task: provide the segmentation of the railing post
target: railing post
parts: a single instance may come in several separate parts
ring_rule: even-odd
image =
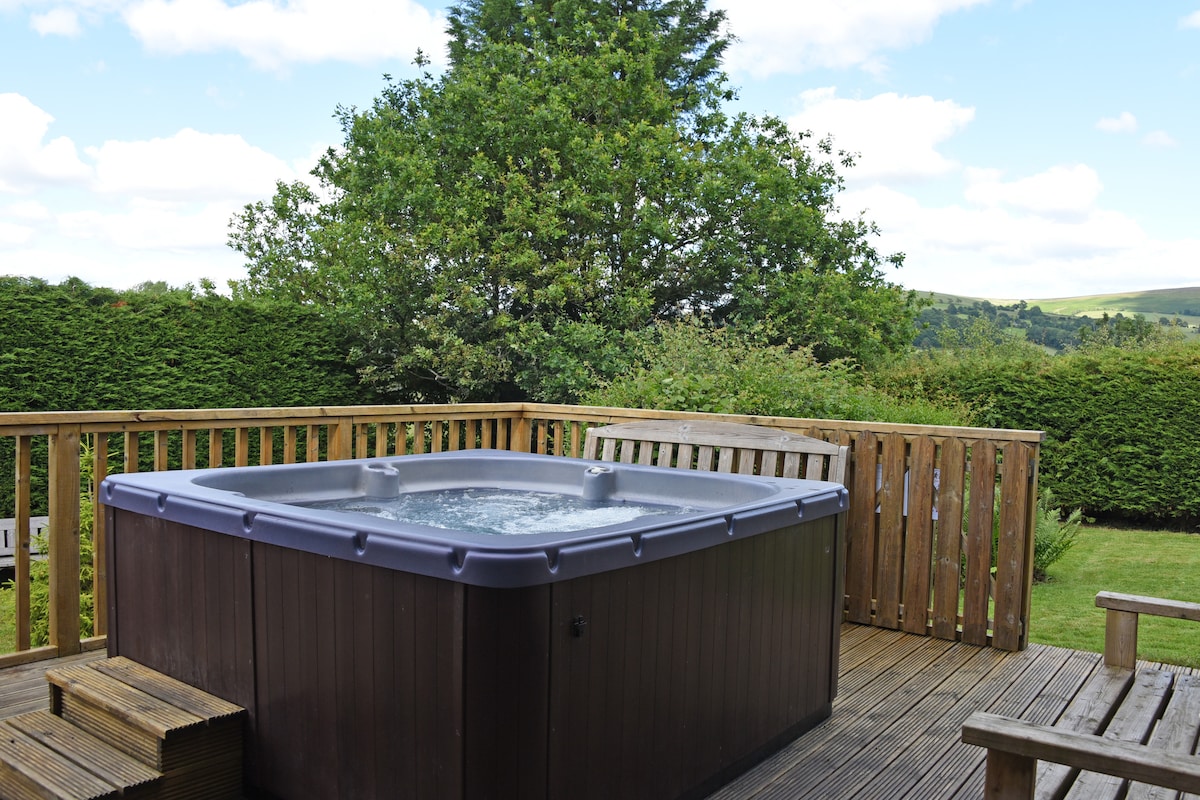
[[[349,418],[339,418],[328,423],[327,446],[327,456],[329,461],[348,459],[353,456],[353,420]]]
[[[1106,612],[1106,628],[1104,650],[1104,664],[1133,670],[1136,661],[1139,616],[1137,612],[1109,608]]]
[[[71,655],[81,651],[79,623],[80,585],[80,425],[59,425],[49,438],[49,510],[50,516],[49,539],[49,632],[50,644],[57,647],[59,656]]]
[[[523,413],[521,415],[513,419],[512,431],[508,445],[508,449],[512,451],[526,453],[531,452],[531,419]]]

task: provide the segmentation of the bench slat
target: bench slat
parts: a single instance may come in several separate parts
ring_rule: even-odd
[[[1150,742],[1152,748],[1169,752],[1195,754],[1200,733],[1200,675],[1183,675],[1178,678],[1169,704]],[[1177,797],[1177,793],[1172,790],[1135,781],[1130,786],[1126,800],[1164,800]]]
[[[1098,734],[1106,728],[1118,704],[1128,691],[1133,682],[1133,671],[1109,666],[1104,666],[1091,678],[1074,698],[1054,725],[1057,729],[1091,735]],[[1038,767],[1035,797],[1040,800],[1061,796],[1065,786],[1073,780],[1078,771],[1070,765],[1043,760]]]
[[[1133,685],[1103,733],[1103,737],[1110,740],[1142,745],[1148,741],[1155,725],[1168,701],[1174,675],[1169,671],[1147,669],[1138,671]],[[1079,775],[1064,800],[1116,800],[1127,783],[1124,778],[1094,771],[1083,771]]]

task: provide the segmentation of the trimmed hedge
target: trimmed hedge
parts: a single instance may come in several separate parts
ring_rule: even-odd
[[[354,368],[347,360],[348,336],[313,308],[286,301],[234,299],[187,289],[114,292],[72,279],[56,286],[35,279],[0,277],[0,411],[15,412],[344,405],[376,402],[377,394],[360,385]],[[12,439],[0,439],[0,473],[11,477],[0,481],[0,517],[13,516],[14,447]],[[36,513],[44,513],[46,444],[40,437],[34,443],[31,483]]]
[[[57,286],[33,279],[0,277],[0,411],[96,410],[337,405],[371,402],[372,395],[359,385],[354,368],[347,362],[348,338],[313,308],[275,300],[235,300],[213,293],[196,293],[189,289],[160,292],[118,291],[92,287],[73,278]]]
[[[1200,346],[1193,344],[1165,344],[1145,349],[1099,348],[1052,357],[1037,357],[1027,351],[1005,354],[946,353],[912,359],[875,380],[896,392],[917,392],[929,397],[951,397],[969,403],[977,412],[976,424],[992,427],[1046,430],[1040,479],[1066,508],[1082,507],[1087,515],[1114,520],[1161,525],[1190,526],[1200,522]]]

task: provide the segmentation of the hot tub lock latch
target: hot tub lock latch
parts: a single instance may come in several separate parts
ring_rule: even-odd
[[[585,619],[582,615],[578,615],[571,620],[572,635],[576,638],[582,638],[587,623]]]

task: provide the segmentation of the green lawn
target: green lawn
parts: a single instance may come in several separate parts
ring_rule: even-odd
[[[1200,602],[1200,535],[1088,527],[1079,533],[1074,547],[1050,569],[1050,581],[1033,587],[1030,639],[1035,642],[1098,652],[1103,650],[1105,611],[1095,607],[1094,596],[1104,590]],[[1139,625],[1139,657],[1149,660],[1200,667],[1200,623],[1142,616]]]
[[[14,650],[16,633],[15,624],[15,594],[8,582],[0,586],[0,653],[5,653]]]

